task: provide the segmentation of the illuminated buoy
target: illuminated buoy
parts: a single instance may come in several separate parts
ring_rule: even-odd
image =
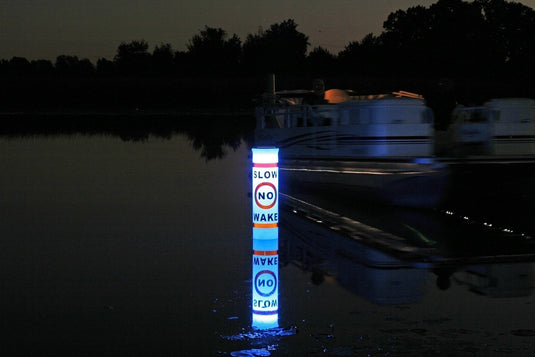
[[[259,329],[265,329],[278,327],[278,291],[279,287],[278,270],[278,175],[278,148],[252,148],[252,155],[253,166],[252,171],[252,200],[253,242],[252,277],[252,326]]]

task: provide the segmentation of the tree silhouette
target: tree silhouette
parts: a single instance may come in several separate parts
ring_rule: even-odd
[[[428,8],[421,6],[411,7],[405,11],[399,10],[389,15],[383,26],[384,30],[380,37],[389,57],[396,58],[401,67],[411,74],[420,73],[440,76],[467,75],[483,75],[503,69],[506,62],[515,62],[517,58],[529,58],[534,49],[535,17],[533,10],[523,5],[502,0],[478,0],[470,3],[460,0],[440,0]]]
[[[110,76],[114,74],[115,74],[115,64],[111,61],[107,59],[103,58],[99,58],[97,61],[96,71],[98,75],[105,76]]]
[[[535,34],[535,11],[527,6],[514,2],[509,2],[502,0],[477,0],[475,3],[481,8],[482,14],[487,25],[487,31],[491,37],[489,43],[492,47],[492,51],[498,58],[499,65],[505,63],[508,67],[523,72],[533,67],[535,59],[535,42],[533,34]]]
[[[227,34],[222,28],[213,28],[206,26],[204,30],[200,31],[200,34],[193,36],[187,45],[189,59],[197,70],[197,73],[211,74],[218,73],[232,73],[236,71],[239,64],[241,53],[241,41],[235,33],[230,39],[227,39]]]
[[[192,65],[189,59],[189,56],[187,52],[183,51],[178,51],[174,53],[174,55],[173,60],[176,73],[180,76],[184,76],[190,73]]]
[[[118,71],[123,74],[147,74],[150,68],[150,59],[151,55],[148,51],[149,44],[144,40],[135,40],[128,43],[122,42],[119,46],[114,61],[116,63]]]
[[[269,29],[265,31],[261,30],[256,34],[249,34],[243,46],[244,64],[252,71],[257,73],[268,72],[278,72],[287,73],[295,71],[301,68],[305,60],[307,49],[309,44],[307,36],[297,30],[297,25],[293,19],[290,19],[285,21],[271,25]]]
[[[354,41],[349,43],[338,55],[338,61],[345,73],[368,75],[371,73],[389,73],[388,69],[393,67],[387,63],[392,60],[391,59],[383,55],[384,47],[379,37],[377,37],[370,33],[364,37],[361,41]]]
[[[336,56],[331,53],[326,49],[320,46],[313,49],[308,55],[306,59],[306,69],[309,73],[313,73],[317,76],[322,76],[336,73],[336,63],[337,59]]]
[[[428,58],[425,58],[429,40],[427,37],[428,30],[431,28],[432,24],[428,16],[428,10],[422,6],[416,6],[410,8],[405,11],[401,10],[391,13],[383,24],[384,31],[381,35],[381,42],[384,47],[386,57],[395,62],[396,70],[407,73],[412,72],[415,66],[421,70],[427,64]]]
[[[65,75],[83,75],[81,76],[89,75],[94,73],[95,69],[92,63],[88,59],[84,59],[80,60],[77,56],[61,55],[56,58],[55,68],[58,74]]]
[[[248,35],[243,43],[237,35],[228,36],[223,29],[206,26],[189,40],[185,51],[173,51],[170,44],[160,43],[150,54],[148,42],[142,40],[120,43],[113,59],[99,58],[95,67],[89,60],[67,55],[58,56],[54,64],[47,60],[30,61],[22,57],[0,60],[0,78],[4,84],[3,107],[41,103],[52,106],[56,98],[78,105],[90,103],[109,103],[115,107],[137,108],[182,105],[229,105],[238,95],[242,100],[237,105],[251,102],[250,94],[262,90],[265,73],[276,73],[285,87],[296,88],[316,77],[324,77],[329,86],[349,87],[363,92],[404,89],[418,91],[437,109],[447,99],[440,112],[446,113],[441,121],[448,121],[447,109],[456,101],[475,102],[496,95],[510,95],[535,96],[535,88],[532,84],[535,75],[535,10],[519,3],[503,0],[438,0],[429,7],[415,6],[392,12],[383,23],[383,30],[379,35],[369,34],[359,40],[351,41],[336,55],[321,47],[316,47],[307,55],[309,37],[299,31],[295,20],[289,19]],[[158,76],[157,80],[118,78],[122,76]],[[212,94],[210,104],[198,97],[200,92]],[[98,78],[80,81],[78,76],[93,76],[96,71]],[[43,81],[34,81],[30,76],[45,77]],[[55,77],[68,77],[55,81]]]
[[[161,44],[160,46],[156,46],[153,52],[152,57],[152,67],[153,73],[160,74],[160,75],[164,74],[168,74],[173,72],[174,64],[174,55],[171,44]]]
[[[55,70],[54,66],[52,62],[48,60],[40,59],[42,60],[35,60],[31,61],[31,73],[37,75],[50,75],[54,74],[54,70]]]
[[[7,63],[8,73],[18,75],[29,74],[31,71],[31,65],[29,61],[25,58],[21,57],[12,57]]]
[[[459,0],[441,0],[429,7],[428,16],[433,26],[427,33],[428,38],[425,44],[429,46],[433,51],[426,57],[430,59],[428,63],[433,66],[432,71],[436,72],[441,68],[444,75],[466,75],[484,73],[489,70],[487,61],[489,54],[488,31],[492,29],[487,28],[480,10],[476,3],[470,3]]]

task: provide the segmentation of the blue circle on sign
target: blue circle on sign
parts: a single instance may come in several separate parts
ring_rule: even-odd
[[[258,294],[263,297],[267,297],[272,295],[276,290],[277,286],[277,279],[273,271],[268,270],[264,270],[259,272],[258,272],[255,277],[254,282],[255,289]],[[266,280],[268,279],[259,280],[260,277],[265,274],[266,274],[270,276],[274,279],[272,280]],[[261,285],[264,285],[272,289],[268,290],[270,291],[264,292],[260,291],[260,289]],[[269,282],[272,282],[273,287],[269,286]]]

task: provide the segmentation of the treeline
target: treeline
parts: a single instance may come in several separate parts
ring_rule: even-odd
[[[276,73],[278,89],[310,88],[314,78],[324,78],[327,88],[352,89],[364,94],[401,90],[407,90],[422,94],[433,109],[439,126],[447,126],[451,110],[457,103],[468,104],[480,103],[490,98],[509,96],[535,97],[535,10],[519,3],[502,0],[439,0],[429,7],[417,6],[391,13],[384,22],[380,35],[369,34],[360,40],[348,43],[337,55],[322,47],[310,48],[309,37],[298,30],[298,23],[289,19],[249,34],[243,39],[220,28],[206,27],[188,41],[186,51],[175,51],[170,44],[158,44],[151,51],[148,42],[141,40],[120,43],[113,59],[100,58],[96,63],[74,56],[64,55],[57,57],[56,61],[40,60],[31,61],[18,57],[0,61],[0,106],[4,112],[89,111],[114,112],[136,111],[187,112],[204,108],[231,111],[251,111],[254,105],[253,99],[266,89],[266,73]]]
[[[384,31],[380,35],[369,34],[359,41],[350,42],[339,54],[334,54],[319,46],[309,51],[309,37],[298,30],[298,25],[291,19],[271,25],[268,29],[249,34],[243,42],[236,34],[229,36],[225,30],[207,26],[189,40],[186,51],[174,51],[170,44],[156,45],[151,53],[148,42],[141,40],[121,43],[113,60],[102,58],[94,64],[87,59],[80,59],[76,56],[62,55],[53,63],[47,60],[29,60],[18,57],[0,61],[0,72],[4,74],[23,75],[74,75],[78,76],[109,75],[164,75],[169,76],[254,75],[271,72],[278,73],[325,75],[348,74],[356,75],[427,76],[444,77],[461,76],[482,77],[517,74],[535,76],[535,10],[519,3],[502,0],[476,0],[471,2],[459,0],[440,0],[428,8],[417,6],[391,13],[383,24]]]

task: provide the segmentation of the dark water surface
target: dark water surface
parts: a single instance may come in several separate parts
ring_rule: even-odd
[[[355,243],[335,234],[326,241],[325,232],[281,210],[280,295],[280,329],[263,334],[251,329],[251,215],[248,146],[243,143],[235,151],[227,146],[224,158],[207,161],[184,134],[165,139],[152,136],[142,141],[132,142],[105,135],[56,135],[0,139],[0,262],[2,350],[38,355],[68,353],[75,355],[127,354],[132,355],[276,356],[291,355],[361,356],[436,355],[473,356],[532,355],[535,351],[535,272],[533,263],[481,264],[452,267],[447,284],[437,284],[437,275],[428,267],[401,266],[389,269],[360,261],[358,257],[374,255]]]

